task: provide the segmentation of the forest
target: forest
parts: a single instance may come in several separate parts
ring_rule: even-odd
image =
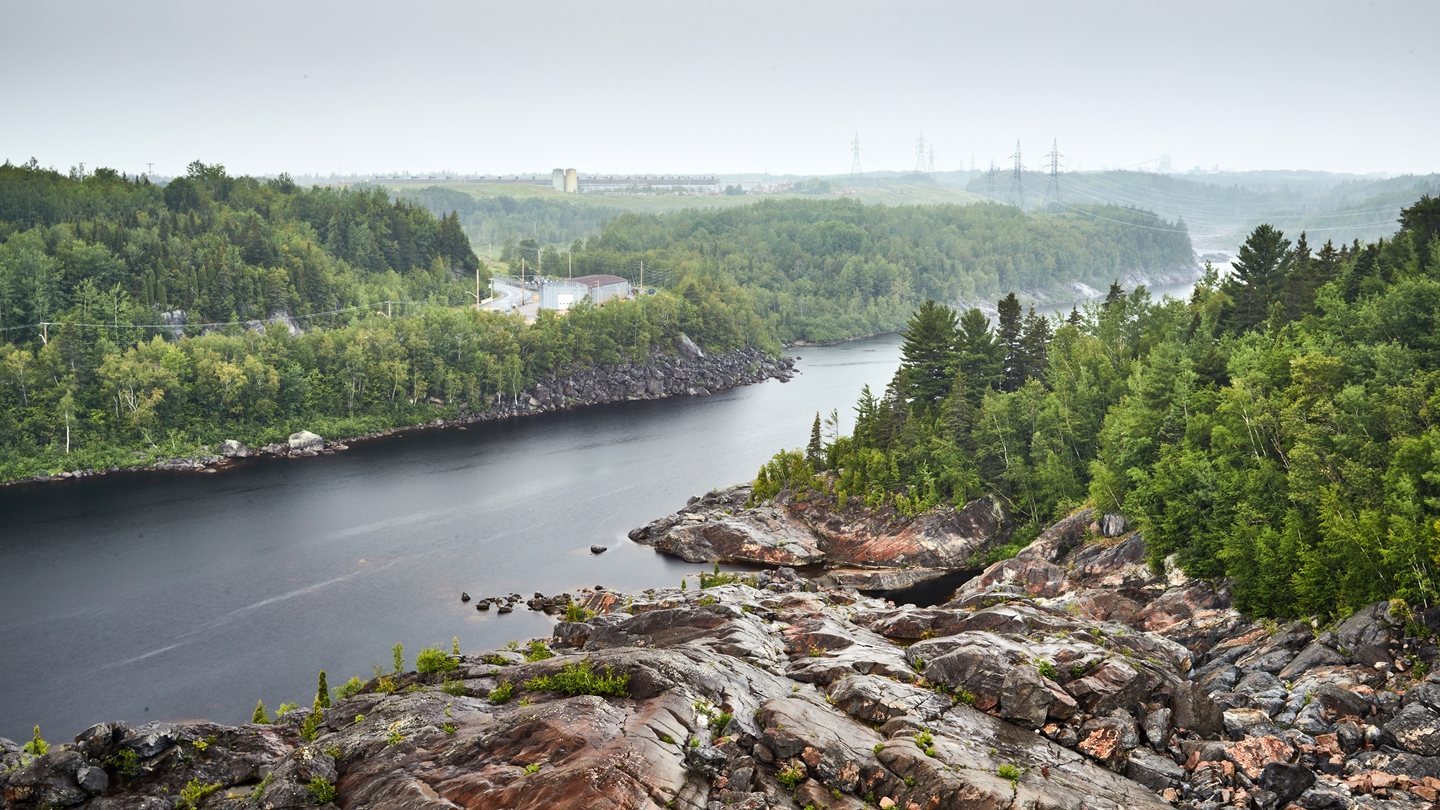
[[[333,438],[477,410],[565,367],[644,359],[653,347],[669,351],[683,332],[708,349],[724,351],[749,345],[779,351],[771,333],[754,314],[745,292],[708,276],[681,279],[665,293],[597,308],[580,305],[562,318],[546,312],[535,322],[472,308],[475,273],[488,277],[453,214],[440,217],[379,190],[300,189],[283,177],[263,182],[195,162],[187,175],[162,187],[102,169],[82,178],[28,166],[0,166],[0,430],[0,481],[59,471],[127,466],[191,454],[229,438],[260,445],[305,428]]]
[[[1293,241],[1268,224],[1256,227],[1240,250],[1233,274],[1222,280],[1211,267],[1188,300],[1153,300],[1146,291],[1112,286],[1106,299],[1057,321],[1023,312],[1012,296],[1002,300],[995,329],[975,308],[962,313],[928,300],[915,309],[905,331],[902,365],[884,392],[862,391],[852,434],[838,435],[838,413],[816,420],[808,448],[780,453],[761,469],[755,486],[758,499],[784,490],[908,514],[996,493],[1022,525],[1004,554],[1013,554],[1048,523],[1085,504],[1124,515],[1142,531],[1157,571],[1170,559],[1193,577],[1233,579],[1238,608],[1257,615],[1339,617],[1385,597],[1433,607],[1440,596],[1440,232],[1440,198],[1424,197],[1401,213],[1399,232],[1373,243],[1311,246],[1303,232]]]
[[[759,314],[782,342],[825,342],[900,329],[912,310],[922,301],[979,301],[1008,292],[1056,292],[1065,282],[1079,281],[1102,289],[1127,270],[1191,268],[1195,261],[1184,223],[1168,223],[1139,210],[1109,206],[1074,212],[1027,215],[1016,208],[994,204],[889,207],[844,200],[764,200],[744,207],[682,211],[664,217],[622,214],[572,256],[576,272],[625,273],[639,261],[677,277],[697,273],[722,275],[749,291]]]

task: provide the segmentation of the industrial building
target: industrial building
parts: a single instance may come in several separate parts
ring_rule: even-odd
[[[548,279],[542,283],[540,294],[540,308],[564,312],[587,297],[594,305],[601,305],[612,299],[624,299],[630,295],[630,283],[625,279],[615,275],[598,274],[569,279]]]

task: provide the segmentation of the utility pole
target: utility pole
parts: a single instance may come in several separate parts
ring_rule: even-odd
[[[916,144],[916,161],[915,172],[922,174],[926,173],[926,154],[925,141],[922,130]]]
[[[852,181],[859,179],[862,173],[860,154],[860,147],[857,130],[852,146],[852,163],[850,175]]]
[[[1012,174],[1011,193],[1012,203],[1023,210],[1024,206],[1023,191],[1023,171],[1020,143],[1018,138],[1015,152],[1012,156],[1014,162]]]
[[[639,285],[643,290],[644,284],[643,280],[644,274],[644,265],[643,260],[640,260]]]
[[[153,162],[147,162],[147,175],[153,172]]]
[[[1060,203],[1060,191],[1058,167],[1059,158],[1064,157],[1058,151],[1058,138],[1052,142],[1052,152],[1047,156],[1049,159],[1049,181],[1047,189],[1047,195],[1056,203]]]
[[[567,251],[568,278],[573,279],[573,254]]]

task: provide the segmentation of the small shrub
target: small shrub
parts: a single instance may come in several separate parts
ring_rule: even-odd
[[[511,662],[506,657],[497,653],[489,653],[481,656],[482,662],[495,666],[505,666]]]
[[[263,700],[257,701],[257,706],[250,721],[251,724],[271,724],[267,710],[264,705]]]
[[[398,643],[392,647],[392,652],[395,674],[401,674],[405,671],[404,658],[404,647],[403,643]]]
[[[537,639],[531,641],[524,656],[527,662],[533,662],[552,658],[555,654],[541,641]]]
[[[357,724],[365,721],[365,715],[361,714],[357,714],[354,719],[354,722]]]
[[[320,708],[317,705],[308,716],[303,720],[300,735],[302,739],[308,742],[313,741],[318,737],[319,731],[319,727],[322,717]]]
[[[822,653],[821,649],[816,646],[811,646],[808,651],[808,657],[820,657]]]
[[[459,661],[439,647],[426,647],[420,652],[416,660],[416,668],[419,673],[429,674],[453,671],[459,667]]]
[[[1052,662],[1046,659],[1041,659],[1037,666],[1038,673],[1044,678],[1051,680],[1057,680],[1058,676],[1058,672]]]
[[[788,765],[776,773],[776,779],[789,791],[793,793],[800,783],[804,778],[804,773],[795,767]]]
[[[603,675],[594,671],[592,662],[588,658],[577,662],[565,664],[559,672],[553,675],[536,677],[525,683],[526,688],[535,691],[556,691],[570,697],[583,694],[622,697],[628,696],[628,674],[616,674],[608,664]]]
[[[904,778],[904,782],[907,787],[914,787],[914,780],[912,776],[908,776]]]
[[[533,774],[539,771],[541,765],[538,763],[532,763],[524,767],[524,772],[526,775]]]
[[[712,731],[712,741],[724,735],[725,730],[733,719],[733,715],[727,711],[721,711],[712,717],[710,723]]]
[[[284,716],[290,712],[295,711],[298,707],[295,703],[289,702],[283,702],[276,711],[276,720],[281,720]]]
[[[519,648],[519,642],[516,640],[511,640],[506,642],[505,649],[512,652],[518,652]]]
[[[325,778],[317,776],[309,781],[307,788],[316,803],[321,805],[333,802],[336,797],[336,787]]]
[[[115,754],[105,760],[105,764],[113,768],[124,784],[141,773],[140,759],[134,751],[127,749],[122,749]]]
[[[916,672],[923,672],[925,666],[925,662],[922,656],[917,656],[913,664],[913,666]]]
[[[700,745],[700,738],[696,736],[692,736],[687,743],[690,748],[698,748]]]
[[[458,680],[446,680],[441,687],[441,691],[451,696],[462,697],[467,694],[466,690],[462,682]]]
[[[660,740],[668,744],[674,744],[674,739],[671,735],[667,734],[662,734],[658,736]]]
[[[377,680],[376,691],[391,695],[396,694],[399,689],[399,684],[397,680],[394,676],[383,676]]]
[[[442,730],[448,735],[453,735],[457,731],[458,727],[452,724],[448,723],[444,723],[442,726]]]
[[[916,745],[923,750],[933,745],[933,735],[927,730],[922,728],[915,738]]]
[[[490,691],[488,698],[492,704],[500,705],[506,703],[513,697],[514,690],[514,686],[510,681],[506,680]]]
[[[1084,676],[1088,669],[1088,665],[1084,663],[1076,663],[1071,667],[1070,672],[1073,678],[1077,679]]]
[[[337,761],[343,758],[343,751],[337,746],[331,745],[324,749],[324,753],[328,756]]]
[[[926,628],[920,635],[920,640],[928,640],[937,637],[937,634],[933,628]]]
[[[682,577],[682,581],[681,583],[680,590],[684,591],[687,590],[687,583],[686,578]]]
[[[584,608],[579,603],[572,603],[567,606],[565,617],[566,622],[583,622],[588,620],[594,616],[594,612]]]
[[[874,754],[878,756],[885,747],[883,743],[877,743],[872,750]]]
[[[872,805],[876,803],[875,797],[873,791],[866,793],[863,798],[864,803],[867,805]]]
[[[452,638],[452,655],[457,657],[461,655],[460,647],[457,636]]]
[[[924,749],[925,756],[933,758],[936,757],[936,749],[932,746],[931,746]]]
[[[336,690],[336,700],[339,701],[347,699],[361,692],[364,687],[364,683],[357,677],[352,677]]]
[[[1407,602],[1402,598],[1397,597],[1389,600],[1389,614],[1392,619],[1400,620],[1405,618],[1410,612]]]
[[[698,606],[706,606],[715,604],[719,601],[712,596],[707,595],[702,597],[698,602]]]
[[[387,737],[387,745],[397,745],[403,742],[407,738],[396,729],[391,731]]]
[[[1002,778],[1010,780],[1012,784],[1019,779],[1021,775],[1021,771],[1016,765],[1006,763],[998,767],[996,773]]]
[[[219,783],[204,783],[192,778],[185,787],[181,789],[179,802],[176,807],[188,810],[194,810],[205,798],[219,790],[223,786]]]
[[[955,696],[958,701],[972,707],[976,700],[976,696],[971,692],[962,687],[958,687],[955,692]]]
[[[33,729],[33,737],[31,741],[24,744],[23,751],[37,757],[45,755],[51,746],[41,737],[40,727],[36,724]]]
[[[331,708],[331,700],[330,691],[327,682],[325,670],[320,670],[318,680],[317,691],[313,706],[320,708]]]

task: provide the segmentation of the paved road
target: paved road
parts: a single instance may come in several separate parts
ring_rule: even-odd
[[[522,298],[521,288],[496,281],[494,284],[495,298],[482,306],[486,309],[495,309],[507,313],[521,306]]]

